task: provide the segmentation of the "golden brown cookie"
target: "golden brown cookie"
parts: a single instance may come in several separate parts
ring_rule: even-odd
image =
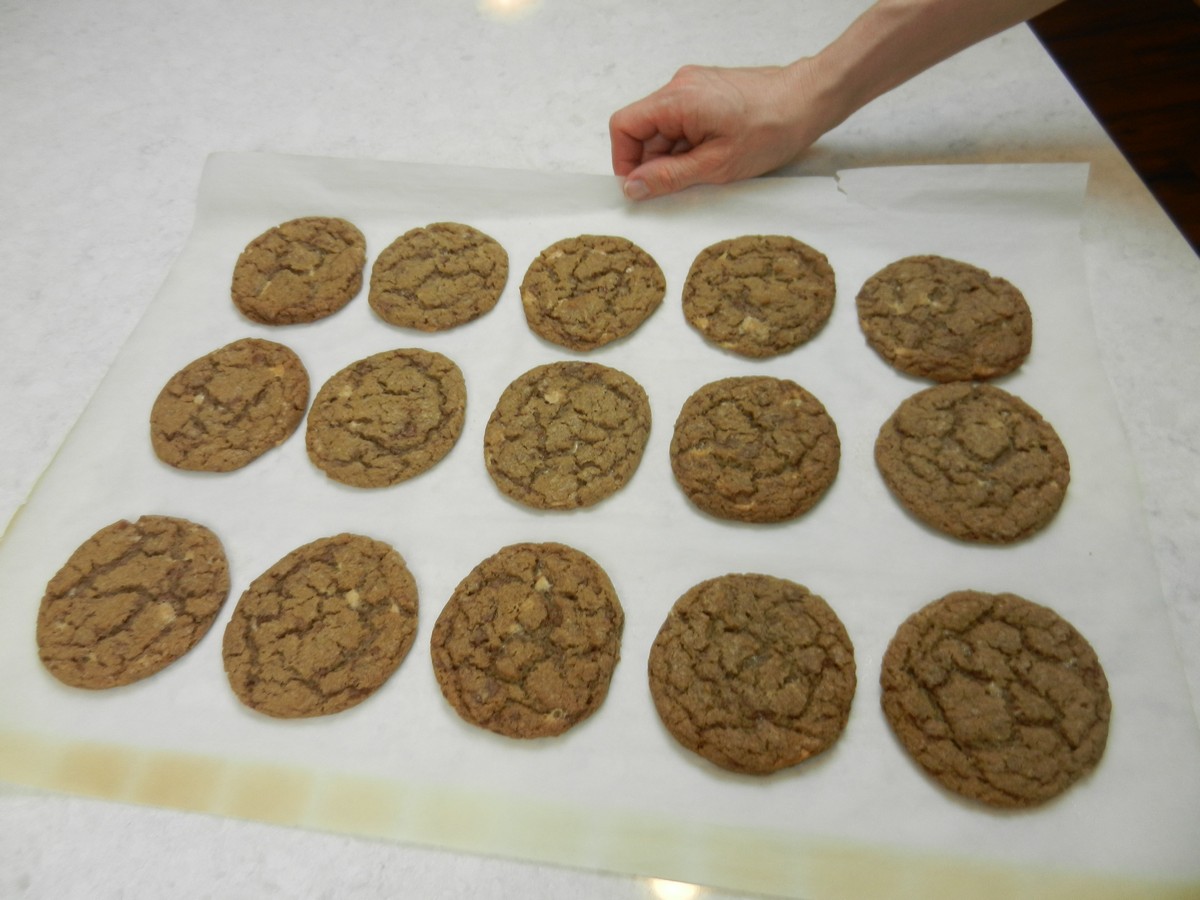
[[[256,238],[243,250],[234,268],[231,292],[234,304],[249,320],[268,325],[306,323],[328,316],[344,307],[360,291],[365,263],[365,238],[353,224],[340,218],[314,216],[290,220],[268,230]]]
[[[595,561],[574,548],[554,543],[509,545],[479,564],[458,586],[435,623],[431,641],[433,668],[445,698],[465,721],[507,737],[532,738],[559,735],[593,714],[604,701],[619,656],[624,614],[608,575]]]
[[[824,600],[794,582],[762,574],[730,574],[699,583],[677,600],[660,629],[649,655],[648,674],[652,697],[663,724],[681,745],[724,769],[762,776],[792,766],[828,749],[844,731],[857,685],[853,646],[841,621]]]
[[[486,468],[499,489],[510,498],[535,509],[573,509],[593,505],[625,486],[639,465],[650,432],[651,414],[647,395],[640,385],[624,372],[597,364],[571,361],[540,366],[519,377],[503,391],[485,429],[484,448]]]
[[[709,341],[729,351],[751,358],[771,357],[790,351],[811,339],[823,327],[831,314],[836,293],[834,272],[824,254],[788,235],[747,235],[717,242],[701,251],[692,264],[683,289],[683,308],[686,320]]]
[[[582,235],[559,241],[546,248],[529,266],[521,286],[521,296],[528,325],[533,332],[546,340],[573,350],[591,350],[631,334],[659,307],[665,294],[665,277],[655,260],[641,248],[623,237]]]
[[[101,529],[79,546],[48,584],[38,612],[36,636],[40,660],[55,678],[74,687],[99,689],[126,685],[155,674],[187,653],[207,633],[227,597],[230,585],[227,561],[221,542],[211,530],[187,520],[162,516],[143,516],[134,523],[122,520]]]
[[[402,557],[388,544],[359,535],[341,534],[312,542],[294,550],[253,581],[241,597],[226,628],[223,643],[224,667],[232,689],[244,705],[272,717],[295,718],[333,714],[357,705],[378,690],[398,668],[412,646],[417,628],[418,602],[417,586]]]
[[[940,256],[924,255],[904,258],[890,264],[869,278],[858,293],[856,304],[860,325],[869,343],[887,362],[902,372],[940,382],[990,379],[1014,371],[1029,354],[1032,340],[1032,316],[1023,294],[1012,284],[970,264]]]
[[[961,540],[1000,544],[1023,540],[1048,525],[1062,504],[1071,475],[1067,453],[1054,428],[1023,400],[991,384],[949,383],[928,388],[904,400],[880,430],[875,446],[875,460],[884,480],[901,504],[924,523]]]
[[[382,319],[391,324],[429,332],[445,330],[470,322],[492,309],[499,300],[508,276],[508,256],[502,246],[491,237],[466,224],[441,222],[410,230],[399,237],[380,254],[372,267],[368,298],[369,304]]]
[[[351,364],[331,377],[318,392],[308,416],[306,443],[309,458],[333,480],[356,487],[373,488],[393,485],[427,471],[447,454],[461,435],[465,415],[466,389],[462,373],[450,359],[439,353],[417,349],[400,349],[376,354]]]
[[[723,379],[703,386],[685,402],[678,417],[670,449],[672,469],[685,494],[700,509],[719,518],[758,523],[777,522],[797,517],[812,508],[834,481],[840,462],[840,443],[836,426],[819,400],[792,381],[765,376],[746,376]]]
[[[280,344],[259,339],[244,339],[226,345],[188,364],[163,386],[150,412],[151,444],[160,460],[179,469],[225,473],[242,467],[285,440],[296,430],[305,413],[310,386],[307,372],[295,352]]]
[[[913,614],[897,631],[883,658],[881,676],[883,710],[899,742],[924,770],[948,789],[969,798],[997,807],[1032,807],[1054,798],[1096,767],[1106,746],[1111,708],[1107,680],[1094,650],[1075,628],[1054,611],[1015,595],[960,591],[946,596]]]

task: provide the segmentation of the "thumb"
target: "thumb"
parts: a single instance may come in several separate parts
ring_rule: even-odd
[[[627,175],[622,189],[629,199],[640,200],[666,195],[706,181],[708,173],[704,158],[706,154],[699,147],[682,154],[659,156],[642,163]]]

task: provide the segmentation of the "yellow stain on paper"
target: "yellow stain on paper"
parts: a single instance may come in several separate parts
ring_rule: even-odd
[[[210,807],[219,790],[223,766],[220,761],[199,755],[169,752],[158,752],[148,756],[130,787],[129,800],[147,805],[190,810],[206,810]]]
[[[575,809],[523,802],[521,798],[373,778],[327,774],[267,764],[240,762],[179,752],[149,751],[113,745],[55,740],[24,734],[0,733],[0,778],[16,783],[81,795],[218,814],[283,825],[311,827],[360,836],[390,838],[484,854],[506,853],[534,861],[651,876],[656,895],[663,900],[689,897],[694,882],[728,889],[798,896],[869,896],[893,900],[968,895],[978,898],[1056,898],[1190,900],[1200,897],[1200,883],[1035,870],[830,841],[806,841],[757,830],[700,825],[688,826],[615,811],[582,816]]]

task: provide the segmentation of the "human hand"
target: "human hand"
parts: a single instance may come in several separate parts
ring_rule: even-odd
[[[818,110],[809,103],[812,94],[807,59],[786,67],[732,68],[685,66],[662,88],[613,114],[609,125],[614,173],[625,178],[623,189],[628,198],[638,200],[674,192],[697,183],[721,184],[762,174],[789,162],[825,130]]]
[[[609,123],[614,173],[624,178],[624,194],[634,200],[667,194],[698,183],[724,183],[761,174],[785,164],[864,105],[931,66],[974,44],[1056,4],[1057,0],[876,0],[837,39],[813,56],[802,58],[787,66],[750,68],[683,67],[664,87],[613,114]]]

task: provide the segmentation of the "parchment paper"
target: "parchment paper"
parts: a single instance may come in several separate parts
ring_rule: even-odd
[[[867,888],[875,896],[924,895],[932,880],[1003,893],[1194,891],[1200,884],[1200,749],[1142,521],[1136,476],[1094,342],[1077,230],[1087,167],[1068,165],[865,169],[830,178],[773,178],[629,206],[613,178],[262,155],[215,154],[203,174],[194,229],[162,288],[57,457],[0,544],[0,778],[82,793],[751,890],[820,896]],[[898,403],[927,384],[895,373],[868,348],[857,326],[853,297],[868,275],[913,252],[960,257],[1013,281],[1028,297],[1036,328],[1031,358],[1001,385],[1037,407],[1059,432],[1071,456],[1072,480],[1063,509],[1048,530],[1014,547],[969,546],[923,528],[890,497],[871,459],[876,431]],[[1060,611],[1094,644],[1111,682],[1114,710],[1109,747],[1096,773],[1036,811],[1000,814],[957,799],[929,782],[893,740],[878,706],[878,662],[897,625],[924,603],[961,588],[1015,592]],[[185,363],[244,335],[282,341],[301,355],[316,389],[340,367],[382,349],[425,346],[454,358],[468,381],[467,426],[452,453],[431,471],[391,489],[364,491],[335,485],[307,461],[302,432],[243,470],[225,475],[183,474],[156,461],[148,439],[148,412],[161,385]],[[539,515],[503,498],[482,464],[482,429],[503,387],[532,366],[578,355],[535,338],[525,325],[517,288],[528,264],[550,242],[584,233],[625,235],[656,257],[668,280],[666,302],[634,336],[585,357],[627,371],[648,390],[654,419],[644,461],[625,490],[589,510]],[[673,601],[697,581],[731,571],[760,571],[802,582],[836,608],[854,641],[860,682],[848,728],[831,752],[766,779],[724,773],[678,747],[658,723],[644,674],[649,645]],[[463,724],[442,699],[429,663],[428,640],[436,616],[458,582],[481,560],[510,542],[557,540],[584,550],[608,570],[627,614],[622,659],[602,710],[559,739],[517,743]],[[346,530],[391,542],[406,559],[420,586],[421,624],[414,650],[385,688],[359,707],[332,717],[284,723],[244,710],[229,689],[221,667],[220,636],[242,589],[299,544]],[[99,694],[68,689],[42,671],[34,643],[34,620],[45,584],[80,542],[107,523],[150,513],[188,517],[216,530],[229,554],[234,590],[212,633],[186,658],[143,683]],[[494,236],[510,253],[510,279],[497,308],[472,324],[438,335],[401,330],[377,320],[362,294],[337,315],[312,325],[269,328],[247,322],[228,300],[232,265],[248,241],[280,221],[306,214],[346,216],[367,235],[369,263],[399,233],[435,221],[465,221]],[[675,417],[686,396],[709,380],[742,373],[791,377],[823,401],[838,426],[843,454],[836,483],[816,508],[796,522],[740,527],[696,513],[673,482],[667,452]],[[772,361],[748,361],[708,346],[683,320],[679,293],[693,257],[711,242],[745,233],[788,233],[827,253],[839,283],[833,319],[811,343]]]

